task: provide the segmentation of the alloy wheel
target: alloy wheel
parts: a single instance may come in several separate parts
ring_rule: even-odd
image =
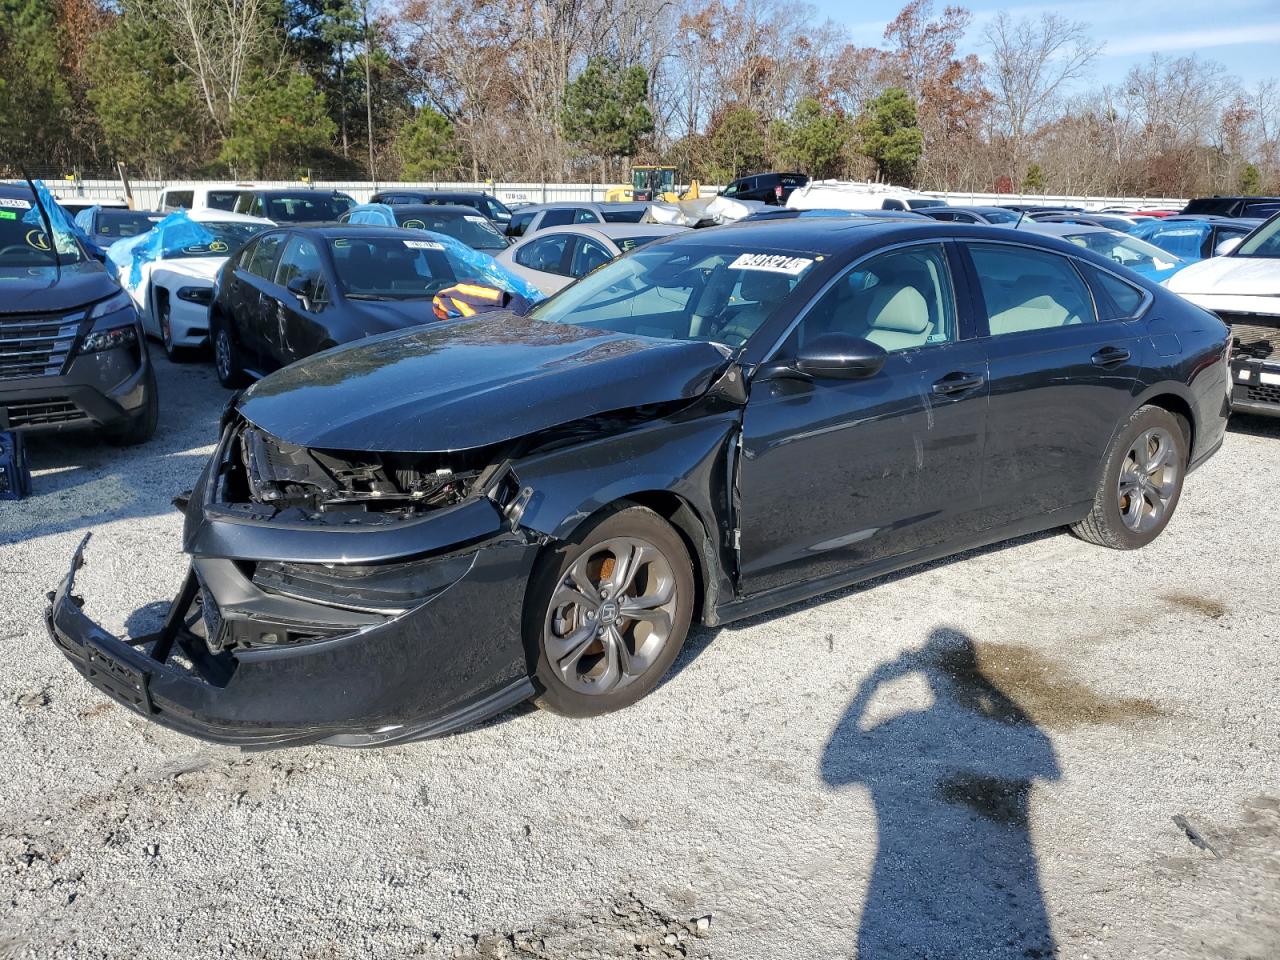
[[[231,376],[231,348],[228,332],[220,327],[215,338],[215,364],[219,377],[225,380],[229,380]]]
[[[1118,480],[1119,507],[1121,518],[1127,528],[1135,532],[1145,532],[1157,526],[1164,518],[1177,491],[1180,467],[1176,444],[1171,433],[1163,427],[1152,427],[1139,435],[1131,446],[1122,464]]]
[[[577,692],[602,695],[626,686],[649,671],[671,638],[677,606],[677,584],[670,562],[653,543],[633,537],[618,537],[589,547],[573,562],[552,595],[544,625],[544,647],[549,661],[565,684]]]

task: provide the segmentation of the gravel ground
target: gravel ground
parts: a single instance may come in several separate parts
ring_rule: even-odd
[[[206,365],[170,366],[161,358],[162,420],[157,440],[128,452],[81,440],[33,444],[36,496],[0,507],[0,635],[7,657],[0,688],[0,957],[561,958],[633,956],[747,958],[1280,957],[1280,746],[1275,481],[1280,459],[1280,423],[1240,418],[1219,455],[1189,479],[1177,517],[1156,545],[1134,554],[1101,550],[1062,534],[1031,537],[691,638],[672,678],[638,706],[602,719],[576,722],[524,709],[447,739],[368,753],[315,748],[251,755],[173,735],[114,706],[79,679],[45,637],[39,609],[85,529],[97,531],[82,583],[90,611],[111,629],[148,630],[181,580],[180,519],[169,499],[190,486],[208,452],[224,396]]]

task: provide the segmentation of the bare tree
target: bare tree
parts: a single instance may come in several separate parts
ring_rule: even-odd
[[[1058,14],[1045,13],[1037,21],[1026,18],[1015,20],[1002,10],[991,21],[983,34],[991,52],[990,74],[992,78],[994,100],[1008,140],[1013,178],[1019,185],[1026,175],[1029,138],[1050,116],[1061,91],[1072,82],[1081,77],[1100,52],[1101,46],[1090,39],[1087,24],[1071,21]]]
[[[273,39],[266,21],[268,0],[156,0],[148,8],[172,37],[175,58],[192,76],[211,121],[222,136],[228,132],[233,115],[241,103],[251,66],[269,63],[281,64],[281,59],[262,56]]]

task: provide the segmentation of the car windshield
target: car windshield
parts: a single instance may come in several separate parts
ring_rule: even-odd
[[[301,192],[293,195],[270,194],[264,197],[264,216],[278,223],[291,222],[320,222],[335,221],[355,203],[351,197],[338,193],[327,195]]]
[[[196,225],[213,235],[213,239],[208,242],[165,251],[163,259],[179,259],[205,257],[227,256],[270,226],[266,224],[208,221],[194,221]]]
[[[157,223],[164,219],[164,213],[147,213],[125,210],[113,210],[103,209],[98,212],[94,232],[101,237],[119,238],[136,236],[149,230]]]
[[[1016,223],[1019,219],[1019,214],[1012,211],[1000,209],[985,209],[980,211],[980,215],[988,222],[993,224],[1010,223]]]
[[[454,213],[435,214],[423,212],[416,212],[398,219],[398,225],[408,229],[428,230],[455,238],[473,249],[482,250],[502,250],[508,246],[506,238],[486,217],[476,214],[463,215]]]
[[[605,223],[638,223],[647,211],[648,207],[626,208],[618,208],[602,207],[601,212]]]
[[[791,295],[817,259],[814,255],[767,249],[727,250],[719,246],[683,243],[640,250],[596,270],[530,312],[535,319],[668,339],[712,341],[734,347],[744,344]]]
[[[410,237],[340,237],[329,240],[330,252],[342,292],[350,299],[385,300],[429,299],[441,290],[455,283],[459,277],[443,243],[428,239]]]
[[[37,207],[28,199],[0,197],[0,268],[51,267],[55,264],[54,250]],[[82,259],[81,249],[70,233],[55,227],[56,247],[58,252],[57,261],[62,264],[76,263]]]
[[[1099,230],[1066,236],[1065,240],[1106,257],[1127,268],[1142,274],[1148,274],[1169,271],[1184,265],[1184,260],[1147,242],[1128,235],[1117,234],[1110,231]]]
[[[1280,258],[1280,216],[1277,216],[1258,228],[1245,239],[1231,255],[1239,257],[1272,258]]]

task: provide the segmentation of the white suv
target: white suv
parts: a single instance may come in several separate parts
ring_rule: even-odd
[[[210,209],[232,211],[240,194],[245,191],[254,189],[256,185],[250,181],[236,183],[179,183],[166,186],[161,193],[156,209],[169,212],[179,209],[193,210]]]

